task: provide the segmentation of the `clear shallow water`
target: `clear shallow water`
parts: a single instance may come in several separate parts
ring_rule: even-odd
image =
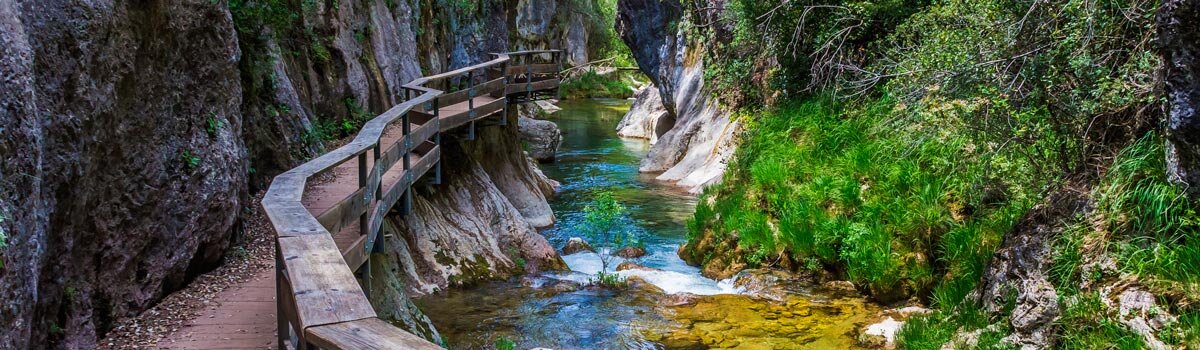
[[[597,254],[581,253],[562,257],[572,271],[555,273],[512,281],[489,283],[469,289],[452,290],[414,300],[431,319],[451,349],[494,349],[496,340],[504,338],[514,341],[519,349],[542,347],[557,349],[661,349],[665,348],[840,349],[854,347],[853,329],[877,309],[858,298],[827,298],[811,295],[797,295],[780,304],[740,296],[730,283],[701,277],[698,269],[683,262],[676,254],[678,247],[686,241],[686,221],[693,214],[696,198],[637,171],[639,163],[651,146],[646,141],[619,139],[614,129],[630,106],[628,100],[589,100],[561,102],[562,110],[549,117],[564,131],[564,140],[556,163],[540,165],[545,174],[563,184],[551,204],[558,221],[556,226],[541,232],[559,250],[573,236],[594,191],[610,191],[629,209],[632,220],[628,229],[638,234],[647,249],[647,255],[634,261],[662,271],[620,271],[625,277],[636,275],[671,294],[682,292],[713,296],[685,306],[664,307],[649,293],[620,293],[592,288],[555,292],[555,285],[563,280],[585,282],[601,269]],[[613,267],[623,261],[614,257]]]
[[[556,162],[540,165],[545,174],[561,183],[561,189],[550,202],[558,221],[555,227],[541,231],[554,247],[561,249],[570,238],[578,235],[574,229],[582,219],[582,211],[595,191],[611,191],[630,211],[632,229],[645,244],[648,254],[635,262],[663,271],[622,271],[623,276],[638,275],[668,293],[687,292],[698,294],[732,293],[732,289],[700,275],[697,268],[688,265],[677,256],[678,246],[686,241],[686,221],[694,211],[695,197],[638,172],[638,164],[651,147],[647,141],[623,139],[616,136],[615,127],[629,108],[631,102],[623,100],[562,101],[563,109],[549,117],[563,130],[564,138]],[[518,348],[547,347],[558,349],[628,348],[659,348],[663,346],[642,339],[638,330],[648,327],[665,328],[667,322],[655,314],[653,301],[640,296],[585,289],[563,293],[555,293],[514,282],[496,282],[466,290],[453,290],[437,295],[420,298],[417,302],[444,335],[452,349],[492,348],[495,340],[503,337],[516,341]],[[563,256],[572,272],[546,274],[537,284],[558,279],[585,282],[601,269],[599,257],[591,252]],[[612,267],[624,260],[615,257]]]

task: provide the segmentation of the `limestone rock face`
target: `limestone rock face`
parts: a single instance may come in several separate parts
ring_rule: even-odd
[[[1052,259],[1051,244],[1062,229],[1055,224],[1085,210],[1089,203],[1084,196],[1070,190],[1061,190],[1052,194],[1043,202],[1034,207],[1006,237],[985,271],[982,283],[976,292],[986,310],[994,315],[1004,312],[1011,298],[1015,296],[1010,323],[1013,331],[1004,341],[1020,348],[1046,348],[1052,344],[1055,325],[1053,321],[1059,317],[1061,309],[1055,288],[1048,278],[1048,273]]]
[[[671,116],[672,124],[668,130],[662,133],[640,166],[640,172],[661,173],[657,178],[664,181],[670,181],[695,193],[720,180],[729,159],[733,154],[738,123],[730,119],[730,113],[721,109],[705,90],[704,80],[703,45],[688,38],[682,30],[668,31],[670,23],[677,23],[683,16],[678,0],[623,0],[618,3],[617,31],[633,52],[640,68],[653,82],[661,94],[662,104]],[[663,126],[655,126],[656,132]]]
[[[662,102],[661,95],[656,87],[650,86],[638,90],[635,94],[635,99],[631,108],[625,115],[617,126],[617,133],[619,137],[646,139],[652,144],[657,143],[658,137],[670,130],[674,125],[675,121],[672,115],[667,111]]]
[[[240,54],[229,13],[207,1],[174,1],[143,3],[100,1],[81,2],[0,1],[0,230],[8,236],[7,247],[0,249],[0,349],[90,349],[114,319],[139,312],[187,282],[190,274],[218,264],[236,229],[246,190],[247,169],[237,61]]]
[[[541,162],[550,162],[554,161],[558,149],[562,141],[562,133],[557,124],[551,121],[520,117],[518,121],[521,138],[525,141],[528,146],[528,154],[534,159]]]
[[[587,18],[580,14],[572,12],[570,22],[567,28],[565,40],[564,40],[567,63],[573,66],[578,66],[583,65],[589,62],[588,48],[589,46],[589,34],[587,26]]]
[[[396,231],[388,241],[388,250],[397,264],[411,294],[420,295],[453,286],[537,271],[565,269],[565,264],[548,242],[523,215],[515,198],[503,192],[504,182],[515,178],[514,174],[501,172],[507,170],[485,166],[482,162],[501,162],[490,158],[480,158],[462,144],[477,141],[461,140],[443,143],[442,167],[444,184],[417,187],[412,213],[404,217],[395,216],[390,220]],[[504,132],[499,126],[479,131],[484,134]],[[508,148],[507,153],[520,153],[519,148]]]
[[[1168,172],[1173,181],[1187,184],[1192,196],[1200,195],[1200,30],[1195,25],[1200,19],[1200,4],[1194,1],[1180,0],[1167,0],[1162,3],[1157,16],[1160,52],[1163,57],[1167,100],[1167,115],[1166,124]]]

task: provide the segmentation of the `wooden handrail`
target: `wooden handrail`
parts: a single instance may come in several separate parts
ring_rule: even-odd
[[[557,49],[493,54],[496,58],[487,62],[417,79],[403,86],[406,100],[364,124],[351,142],[283,173],[275,178],[261,203],[277,234],[276,273],[279,346],[283,350],[290,341],[294,348],[356,349],[371,348],[442,349],[436,345],[399,329],[378,318],[362,285],[369,285],[370,253],[382,250],[381,226],[387,214],[402,200],[405,214],[411,205],[411,186],[432,169],[440,182],[440,134],[469,124],[472,139],[476,121],[507,109],[510,95],[520,95],[526,102],[536,97],[530,87],[557,90],[556,73],[536,82],[530,70],[519,85],[509,74],[508,65],[512,56],[523,56],[528,65],[532,55],[550,54],[556,62],[561,56]],[[309,179],[355,159],[358,163],[358,189],[319,215],[314,215],[302,202]],[[345,252],[339,250],[331,235],[356,222],[360,236]],[[468,77],[466,92],[451,96],[428,85],[463,76]],[[385,132],[396,121],[402,122],[402,136],[392,144],[382,144]],[[467,109],[443,116],[439,114],[444,101],[448,107],[464,96]],[[475,71],[497,68],[497,77],[475,85]],[[394,182],[384,184],[384,175],[400,170]],[[476,106],[475,98],[483,96],[495,99],[488,102]],[[363,284],[356,280],[354,271],[361,269]],[[519,94],[510,93],[515,87],[522,87]],[[546,91],[538,91],[539,96],[545,96]]]

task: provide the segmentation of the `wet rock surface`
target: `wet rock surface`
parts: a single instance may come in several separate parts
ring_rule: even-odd
[[[594,249],[585,241],[582,238],[574,237],[569,239],[566,245],[562,249],[563,255],[569,255],[578,253],[583,252],[594,252]]]
[[[657,142],[659,136],[663,135],[673,127],[675,122],[672,116],[663,105],[659,90],[652,85],[638,90],[635,94],[635,99],[630,111],[626,113],[616,128],[619,137],[646,139],[652,144]]]
[[[554,122],[546,120],[541,120],[522,117],[518,119],[518,121],[521,137],[526,143],[527,147],[527,151],[532,158],[540,162],[550,162],[554,160],[562,140],[562,132]]]
[[[628,246],[620,249],[614,252],[613,251],[613,255],[628,259],[633,259],[642,257],[646,255],[647,253],[645,248],[636,246]]]

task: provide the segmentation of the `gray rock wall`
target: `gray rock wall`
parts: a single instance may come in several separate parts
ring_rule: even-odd
[[[706,186],[719,181],[736,145],[735,137],[739,127],[738,123],[730,119],[730,113],[721,109],[715,100],[705,90],[704,78],[703,45],[688,38],[682,30],[669,31],[686,19],[677,0],[623,0],[618,2],[617,32],[632,50],[640,68],[658,87],[663,104],[673,120],[673,126],[661,135],[639,167],[641,172],[660,173],[657,179],[671,182],[697,193]]]
[[[96,338],[115,318],[136,313],[154,304],[166,292],[181,287],[191,275],[217,264],[235,231],[246,196],[247,168],[237,62],[240,54],[229,13],[205,0],[143,3],[0,1],[0,161],[0,211],[5,217],[0,226],[9,237],[8,246],[0,250],[0,348],[96,348]]]
[[[1200,19],[1200,2],[1184,0],[1167,0],[1160,6],[1158,16],[1159,51],[1163,57],[1167,103],[1166,134],[1168,141],[1167,149],[1168,171],[1173,181],[1186,184],[1192,196],[1200,195],[1200,30],[1195,26]]]
[[[419,76],[473,64],[510,48],[563,47],[564,27],[557,22],[527,31],[520,44],[508,41],[515,34],[513,0],[474,1],[468,10],[437,0],[317,1],[312,8],[289,8],[298,16],[284,27],[249,25],[223,1],[198,0],[125,2],[0,1],[0,230],[7,239],[0,255],[0,348],[91,348],[117,318],[135,315],[218,263],[237,234],[250,192],[265,189],[271,177],[322,152],[316,125],[372,117],[403,100],[401,85]],[[415,221],[396,221],[394,240],[411,242],[414,250],[394,249],[395,269],[375,279],[394,291],[452,285],[451,278],[466,281],[507,276],[522,262],[530,269],[561,267],[561,262],[533,227],[554,223],[547,201],[554,187],[523,155],[512,127],[483,132],[477,142],[447,146],[460,168],[447,168],[448,184],[422,190]],[[401,292],[374,300],[380,310],[427,337],[437,334]],[[531,9],[544,9],[547,1],[532,1]],[[429,260],[426,252],[450,251]],[[408,269],[427,271],[419,274],[398,273]]]

